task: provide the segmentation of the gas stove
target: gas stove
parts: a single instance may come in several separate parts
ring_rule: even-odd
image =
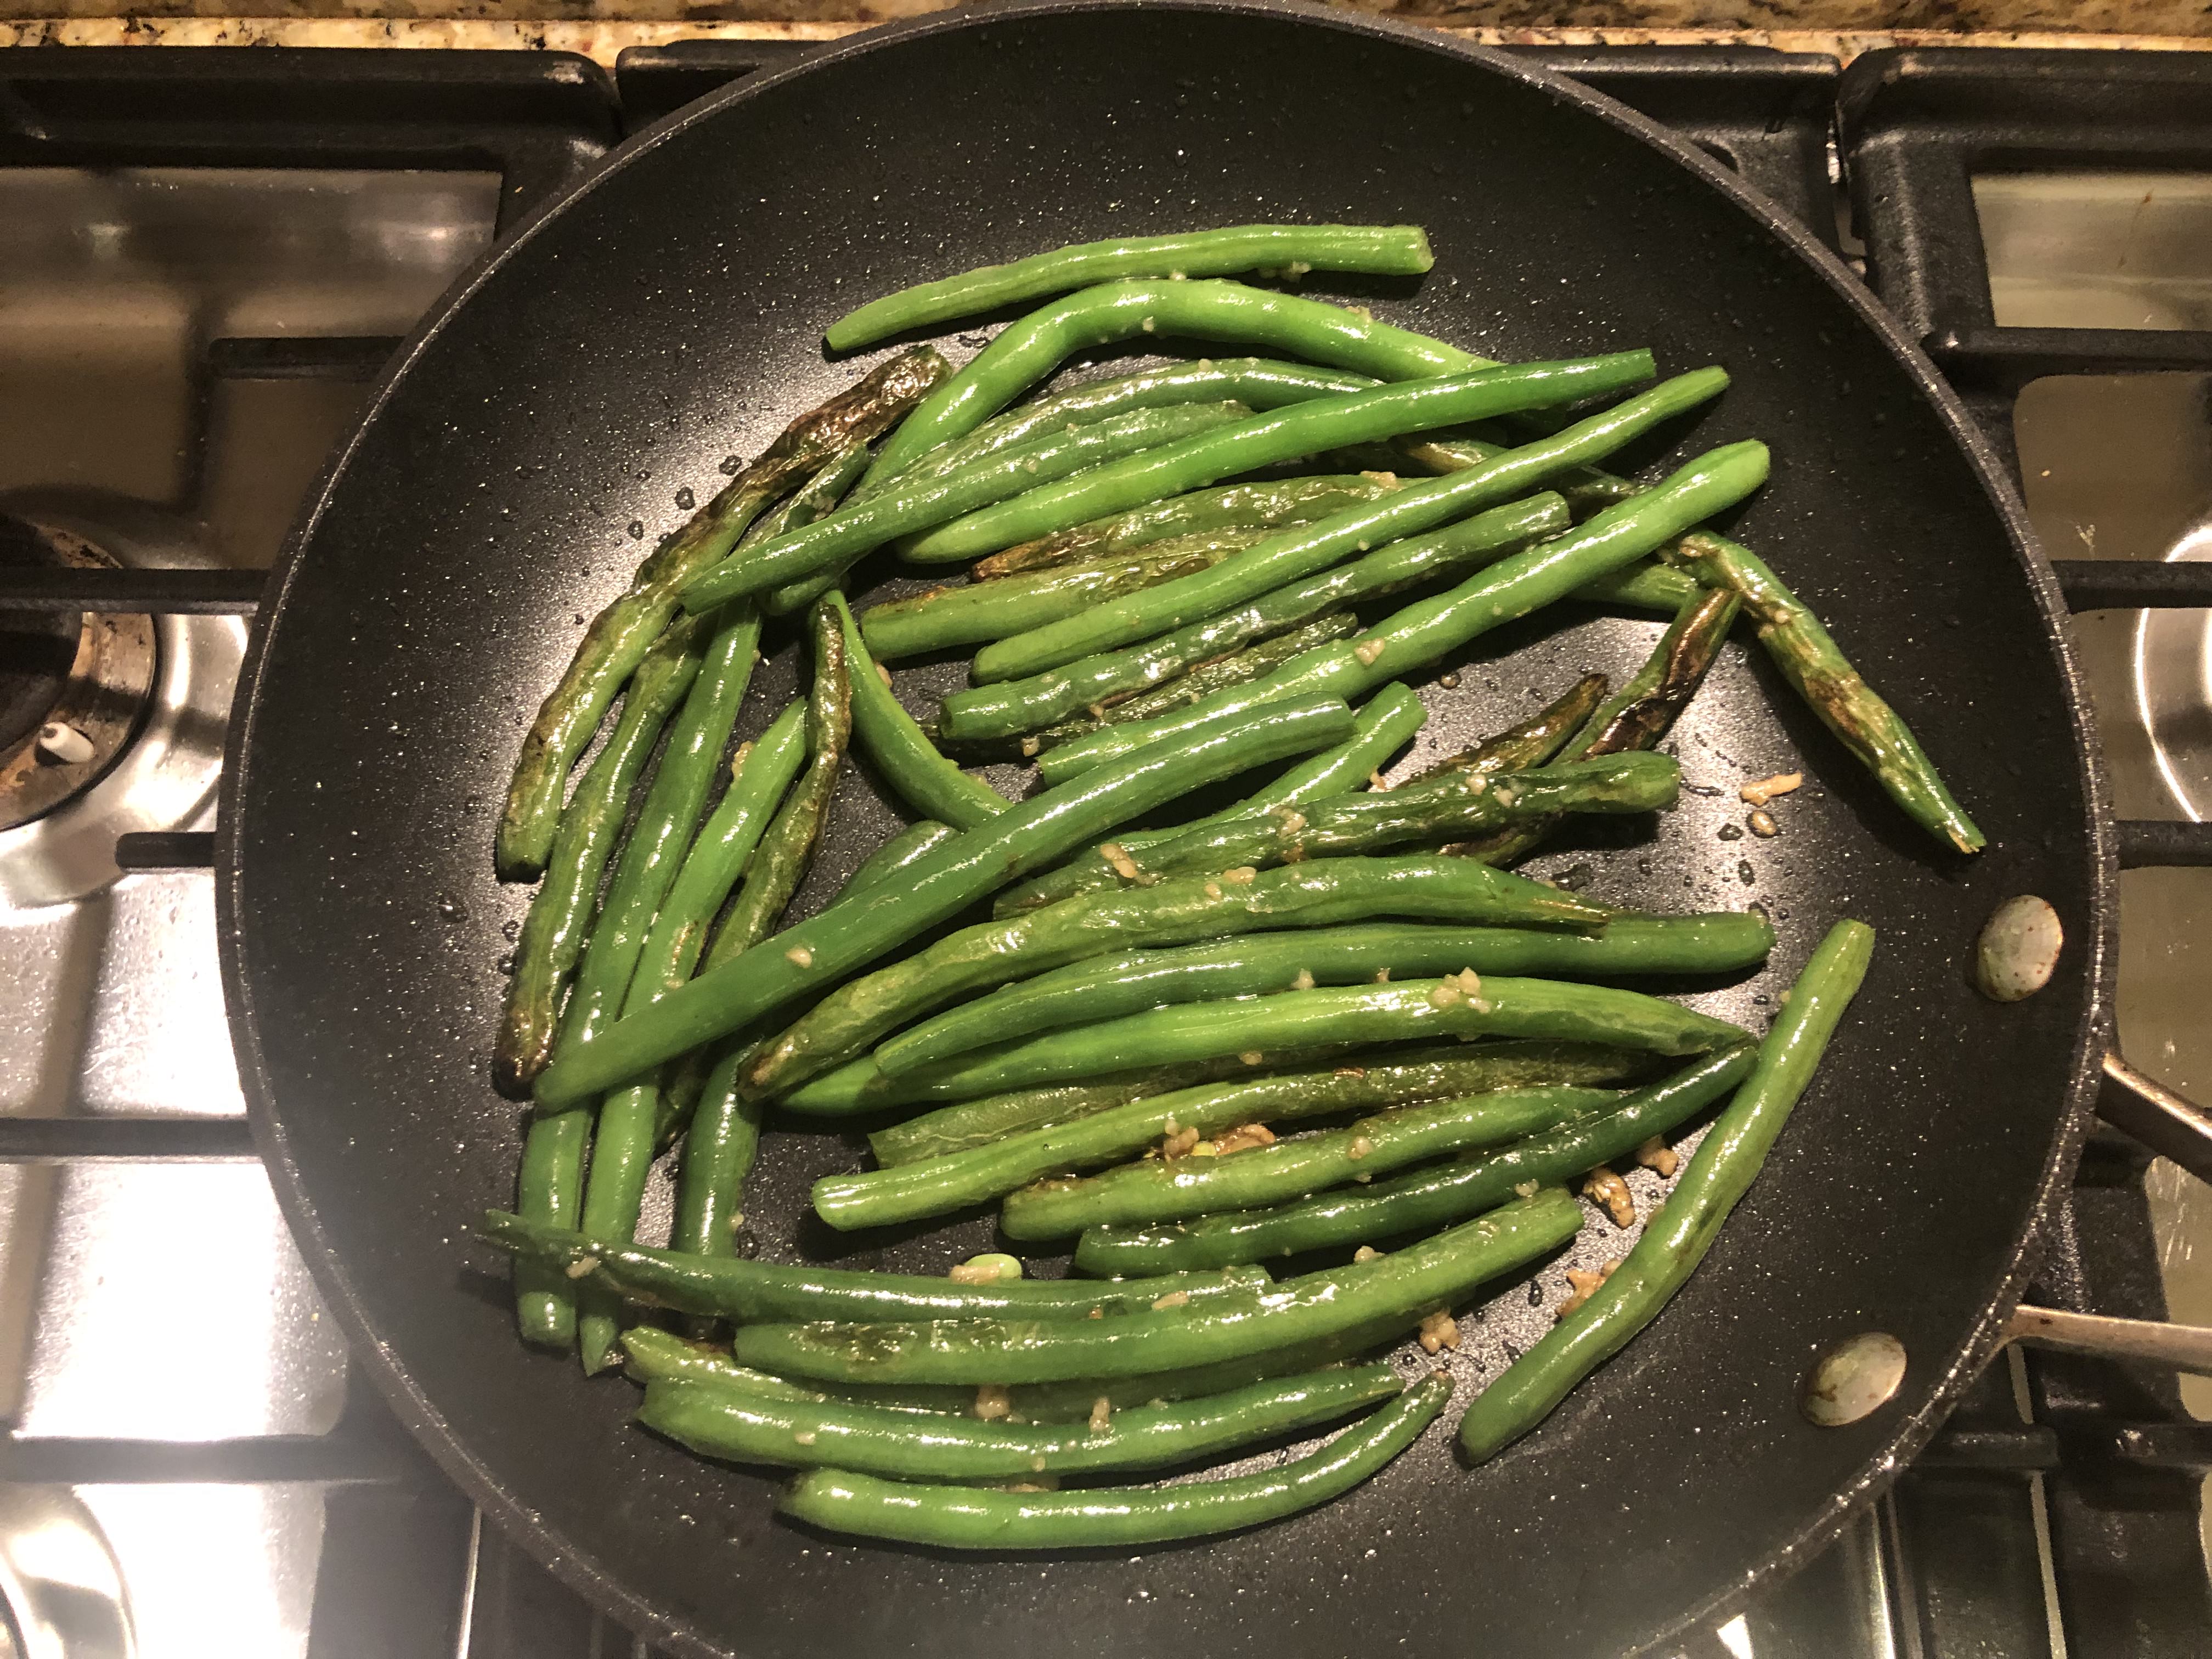
[[[216,980],[210,836],[226,714],[263,568],[380,365],[448,283],[524,212],[573,181],[627,131],[804,46],[724,40],[630,50],[614,70],[554,53],[88,49],[0,52],[0,1595],[22,1656],[569,1656],[641,1650],[484,1526],[362,1384],[289,1239],[246,1133]],[[2212,879],[2201,872],[2212,793],[2212,622],[2161,588],[2160,566],[2212,558],[2212,55],[1937,51],[1872,52],[1850,64],[1747,48],[1539,51],[1536,55],[1692,137],[1793,210],[1869,275],[2010,456],[2070,599],[2125,827],[2120,1022],[2124,1052],[2174,1088],[2212,1096]],[[2202,1485],[2212,1464],[2212,1383],[2138,1364],[2008,1348],[1896,1489],[1811,1565],[1690,1650],[1762,1659],[2196,1656],[2212,1622]],[[2032,1300],[2063,1310],[2212,1325],[2212,1189],[2150,1150],[2189,1151],[2173,1104],[2120,1080],[2094,1134],[2070,1201],[2054,1214]]]

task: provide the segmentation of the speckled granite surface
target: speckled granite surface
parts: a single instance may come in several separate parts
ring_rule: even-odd
[[[1355,8],[1461,28],[1694,31],[1732,33],[1805,31],[1850,33],[1913,31],[2088,33],[2212,38],[2212,0],[1339,0]],[[744,21],[864,23],[943,9],[953,0],[281,0],[251,5],[256,21],[333,19],[525,21],[725,23]],[[0,0],[0,20],[197,19],[229,21],[250,9],[236,0]]]

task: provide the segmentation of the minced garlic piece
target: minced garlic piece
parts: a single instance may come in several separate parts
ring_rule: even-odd
[[[1390,982],[1390,970],[1387,966],[1378,970],[1375,977],[1374,982],[1379,984]]]
[[[1216,1137],[1213,1144],[1217,1155],[1225,1155],[1244,1150],[1273,1144],[1278,1137],[1263,1124],[1249,1123],[1233,1128],[1224,1134]]]
[[[810,1446],[816,1443],[817,1437],[816,1431],[807,1429],[794,1431],[793,1437],[796,1443],[804,1446]]]
[[[1535,1179],[1516,1183],[1513,1189],[1516,1195],[1523,1199],[1533,1197],[1540,1188],[1540,1184]]]
[[[1665,1144],[1662,1135],[1654,1134],[1637,1147],[1634,1155],[1637,1163],[1657,1172],[1662,1178],[1671,1178],[1679,1166],[1679,1156]]]
[[[1446,1348],[1457,1348],[1461,1334],[1455,1321],[1449,1312],[1440,1310],[1424,1318],[1419,1328],[1418,1340],[1424,1352],[1433,1356]]]
[[[1294,978],[1291,983],[1291,989],[1295,991],[1307,991],[1314,989],[1316,982],[1310,969],[1301,969]]]
[[[1001,1419],[1011,1416],[1012,1410],[1009,1389],[1003,1385],[984,1384],[978,1387],[973,1410],[977,1418],[987,1421]]]
[[[1778,823],[1772,815],[1764,809],[1757,809],[1747,815],[1747,824],[1753,834],[1763,838],[1771,838],[1778,834]]]
[[[1599,1270],[1593,1272],[1571,1268],[1566,1269],[1566,1275],[1573,1292],[1554,1308],[1555,1316],[1563,1318],[1575,1311],[1586,1303],[1589,1297],[1620,1266],[1620,1259],[1607,1261]]]
[[[564,1270],[567,1277],[572,1279],[580,1279],[597,1269],[600,1264],[597,1257],[584,1255],[568,1264]]]
[[[1121,879],[1133,881],[1139,876],[1139,868],[1134,860],[1119,842],[1110,842],[1101,845],[1098,850],[1101,855]]]
[[[1207,898],[1218,901],[1223,897],[1223,890],[1218,881],[1209,880],[1204,884],[1202,890]]]
[[[1092,1432],[1103,1432],[1109,1427],[1112,1407],[1110,1397],[1100,1396],[1095,1399],[1088,1420],[1088,1426]]]
[[[1379,769],[1371,770],[1368,780],[1370,789],[1378,792],[1387,792],[1391,788],[1391,785]]]
[[[1196,1128],[1186,1128],[1169,1136],[1163,1142],[1159,1151],[1164,1158],[1172,1159],[1188,1155],[1200,1141],[1200,1136]]]
[[[1354,1136],[1346,1149],[1346,1157],[1355,1160],[1363,1159],[1372,1152],[1373,1148],[1371,1140],[1365,1135]]]
[[[1184,1291],[1176,1291],[1164,1295],[1155,1300],[1152,1305],[1153,1310],[1164,1310],[1182,1307],[1188,1304],[1190,1299],[1188,1292]]]
[[[786,958],[802,969],[809,968],[812,965],[813,954],[805,945],[796,945],[785,951]]]
[[[1637,1218],[1632,1196],[1625,1181],[1607,1166],[1600,1165],[1586,1177],[1583,1186],[1583,1194],[1599,1203],[1616,1225],[1624,1228],[1632,1225]]]
[[[1464,1000],[1464,994],[1455,981],[1446,980],[1435,986],[1427,998],[1432,1006],[1440,1009],[1454,1006]]]
[[[1256,878],[1257,872],[1255,866],[1244,866],[1234,867],[1222,872],[1220,879],[1230,884],[1240,885],[1249,884]]]
[[[1380,1259],[1383,1253],[1369,1245],[1362,1244],[1355,1252],[1352,1260],[1355,1265]]]
[[[893,684],[892,675],[886,666],[879,663],[875,665],[875,672],[883,684],[888,687]]]
[[[1363,666],[1371,666],[1383,652],[1384,645],[1381,640],[1369,639],[1358,642],[1353,647],[1355,656]]]
[[[1742,786],[1738,793],[1744,803],[1755,807],[1764,807],[1778,796],[1793,792],[1802,787],[1804,781],[1802,771],[1775,775]]]
[[[1263,1063],[1264,1056],[1263,1051],[1256,1049],[1240,1051],[1238,1057],[1241,1062],[1249,1066],[1256,1066]]]

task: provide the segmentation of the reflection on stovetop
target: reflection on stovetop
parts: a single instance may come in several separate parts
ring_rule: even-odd
[[[1,1115],[144,1133],[0,1164],[0,1400],[15,1430],[0,1463],[0,1581],[25,1652],[580,1656],[632,1645],[475,1518],[351,1371],[234,1122],[242,1109],[222,1023],[209,876],[189,869],[85,877],[52,830],[0,832]],[[92,59],[49,53],[0,77],[43,117],[0,153],[0,514],[61,519],[115,563],[265,565],[377,361],[499,227],[588,161],[620,129],[611,88],[550,56],[519,64],[437,54],[427,79],[335,58],[244,70],[184,52],[137,52],[107,88]],[[2178,1655],[2199,1651],[2212,1610],[2197,1528],[2212,1385],[2013,1349],[1989,1370],[1924,1459],[1808,1568],[1687,1650],[1703,1656]],[[1828,60],[1723,51],[1547,56],[1692,135],[1858,257],[1895,245],[1912,215],[1979,216],[1996,325],[2202,331],[2212,309],[2212,183],[2171,169],[2212,164],[2212,125],[2173,139],[2149,176],[2132,154],[2097,176],[1993,170],[1947,202],[1897,201],[1869,190],[1842,214],[1831,138],[1838,76]],[[2046,378],[2019,398],[1971,378],[1961,389],[2016,444],[2031,508],[2054,556],[2144,560],[2212,554],[2212,435],[2202,373]],[[2212,1323],[2212,1192],[2115,1134],[2098,1133],[2049,1240],[2035,1294],[2058,1305]],[[2212,774],[2212,656],[2203,613],[2100,613],[2076,623],[2124,815],[2201,817]],[[2202,1006],[2210,885],[2200,872],[2142,870],[2126,876],[2120,1023],[2135,1062],[2203,1097],[2212,1079]],[[142,830],[209,828],[220,720],[192,720],[241,635],[232,618],[177,618],[173,655],[213,665],[182,690],[163,792],[114,771],[90,783],[54,821]],[[791,47],[723,42],[627,56],[618,92],[635,126]],[[1910,151],[1929,107],[1884,120],[1879,53],[1856,65],[1844,150]],[[152,78],[206,119],[125,133],[99,112]],[[328,95],[319,112],[254,89],[311,76]],[[2127,60],[2105,59],[2107,118],[2127,112]],[[215,1152],[208,1161],[87,1158],[101,1151]],[[1985,102],[1942,105],[1933,116],[1990,121]],[[46,1619],[66,1624],[67,1648],[40,1647]],[[500,172],[433,171],[475,156]],[[49,80],[76,94],[41,106]]]

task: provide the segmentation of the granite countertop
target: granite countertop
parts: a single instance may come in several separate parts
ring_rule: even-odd
[[[541,49],[577,52],[609,65],[623,48],[690,39],[831,40],[887,20],[945,9],[951,0],[286,0],[242,16],[240,0],[0,0],[0,46],[257,45]],[[1867,49],[1899,45],[1969,45],[2196,49],[2212,47],[2212,4],[2203,0],[1339,0],[1358,9],[1428,23],[1491,44],[1753,44],[1849,58]]]

